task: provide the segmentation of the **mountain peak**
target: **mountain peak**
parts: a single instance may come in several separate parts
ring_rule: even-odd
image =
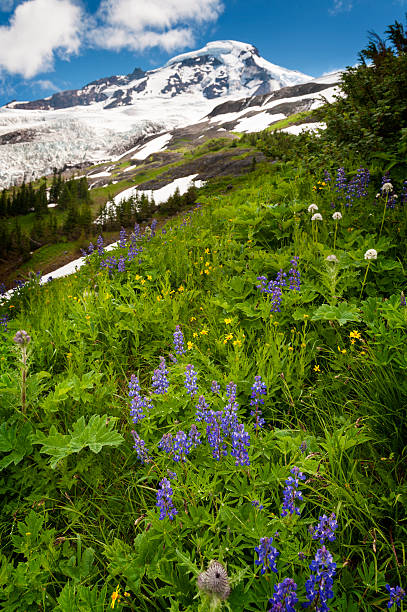
[[[166,66],[170,66],[175,63],[179,63],[185,60],[194,58],[196,57],[209,56],[217,58],[220,56],[229,55],[233,55],[237,56],[246,53],[248,53],[259,56],[259,52],[255,46],[248,43],[232,40],[219,40],[209,42],[203,47],[200,49],[180,54],[167,61]]]

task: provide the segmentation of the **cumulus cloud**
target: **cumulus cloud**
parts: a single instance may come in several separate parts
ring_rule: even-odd
[[[100,47],[118,50],[125,48],[136,50],[142,50],[153,47],[160,47],[168,52],[194,44],[194,31],[197,26],[216,20],[222,11],[223,7],[220,0],[102,0],[97,16],[100,26],[92,31],[89,37],[92,42]]]
[[[329,10],[330,15],[335,15],[339,13],[348,12],[352,10],[353,6],[353,5],[352,1],[346,0],[334,0],[333,5]]]
[[[0,69],[13,74],[20,74],[26,78],[30,78],[41,72],[49,71],[53,69],[55,54],[68,59],[70,55],[78,53],[80,47],[82,24],[80,7],[69,0],[29,0],[17,6],[7,26],[0,26]]]

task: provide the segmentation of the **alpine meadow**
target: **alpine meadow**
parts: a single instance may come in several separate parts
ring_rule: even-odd
[[[229,103],[221,131],[196,142],[198,128],[180,134],[168,150],[165,136],[134,164],[127,159],[91,166],[95,182],[90,190],[87,176],[58,172],[4,189],[0,197],[0,268],[4,274],[0,300],[0,608],[6,612],[101,612],[105,610],[152,612],[266,611],[367,612],[406,610],[407,560],[407,312],[406,299],[407,205],[407,28],[396,20],[381,37],[372,33],[356,64],[338,76],[338,93],[317,107],[306,101],[324,84],[305,90],[304,79],[283,85],[303,97],[287,116],[276,106],[275,122],[260,131],[239,130],[229,117],[250,104]],[[81,264],[71,275],[52,278],[52,270],[67,252],[72,260],[82,248]],[[268,92],[257,91],[251,117],[266,114],[262,106]],[[179,182],[176,192],[158,194],[170,180]],[[148,197],[132,191],[135,182],[144,184]],[[300,131],[304,124],[320,128]]]

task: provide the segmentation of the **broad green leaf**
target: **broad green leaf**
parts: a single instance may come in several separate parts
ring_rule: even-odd
[[[29,437],[32,432],[32,428],[30,424],[26,423],[19,429],[18,425],[16,424],[12,426],[4,423],[0,427],[0,453],[10,453],[0,459],[0,471],[6,468],[12,463],[16,466],[27,455],[31,453],[32,449],[32,445]]]
[[[324,320],[337,321],[341,326],[349,322],[360,322],[361,316],[356,307],[345,302],[343,302],[335,306],[324,304],[315,310],[312,316],[312,320]]]

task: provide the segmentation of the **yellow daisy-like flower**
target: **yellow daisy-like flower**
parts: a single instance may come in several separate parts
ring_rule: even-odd
[[[147,280],[151,281],[152,280],[152,276],[151,275],[147,275]]]
[[[157,301],[161,301],[162,297],[161,299],[161,296],[158,295],[157,297]]]
[[[225,324],[228,325],[232,323],[233,319],[234,318],[225,318],[224,321]]]
[[[208,248],[206,248],[204,252],[206,253],[204,254],[209,254],[210,253],[210,249]]]
[[[178,289],[178,292],[183,292],[184,290],[184,288],[182,284]]]
[[[192,316],[190,318],[190,322],[192,322],[196,320],[196,317]]]
[[[206,261],[205,264],[206,267],[210,266],[210,262],[208,261]]]
[[[293,347],[289,346],[291,347],[288,347],[288,350],[291,352],[294,350]]]
[[[319,365],[315,365],[313,369],[315,372],[320,372],[321,370],[320,371],[320,367]]]
[[[209,275],[210,273],[210,269],[206,268],[204,271],[205,274]]]
[[[194,338],[197,338],[198,337],[198,333],[196,332],[194,332],[193,335]]]
[[[306,347],[306,343],[302,342],[301,344],[301,348],[305,348]]]
[[[239,348],[242,344],[240,340],[238,339],[234,341],[233,340],[233,345],[235,346],[239,346]]]
[[[193,348],[194,344],[190,341],[189,342],[188,340],[187,345],[188,350],[191,350]]]
[[[200,332],[201,335],[208,335],[208,331],[206,329],[202,329]]]
[[[67,353],[66,357],[69,359],[72,357],[72,353]]]
[[[366,355],[366,352],[365,351],[361,351],[360,354],[361,355]]]
[[[349,335],[350,338],[359,339],[361,338],[361,333],[356,330],[354,330],[350,332]]]
[[[85,319],[86,318],[88,320],[91,318],[90,315],[86,315]]]

